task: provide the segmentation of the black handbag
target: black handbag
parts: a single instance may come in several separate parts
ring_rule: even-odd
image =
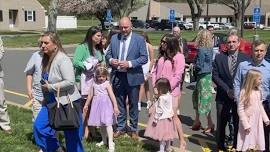
[[[70,101],[69,97],[67,95],[68,100],[68,104],[64,105],[62,105],[59,101],[60,87],[58,87],[57,91],[57,95],[56,102],[48,104],[47,107],[48,109],[49,123],[52,128],[59,131],[74,129],[79,128],[80,126],[80,122],[81,104],[78,102],[74,102]]]

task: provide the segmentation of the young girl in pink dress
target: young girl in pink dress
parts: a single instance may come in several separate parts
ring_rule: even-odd
[[[170,141],[171,141],[175,138],[176,134],[176,130],[174,126],[173,119],[174,112],[173,111],[173,107],[172,98],[173,98],[170,92],[171,88],[169,80],[165,78],[161,78],[157,80],[155,87],[158,90],[155,90],[155,94],[157,94],[158,98],[156,102],[152,105],[149,111],[151,115],[146,128],[145,133],[144,135],[153,139],[160,141],[160,152],[162,152],[169,151],[170,147]]]
[[[262,79],[262,75],[258,70],[252,69],[247,72],[246,77],[244,81],[244,83],[240,93],[240,101],[238,105],[239,123],[239,127],[237,139],[237,151],[246,151],[250,149],[254,149],[257,151],[261,151],[265,150],[265,144],[264,133],[263,122],[267,125],[269,125],[269,120],[263,107],[262,102],[262,93],[260,89],[261,79]]]
[[[90,103],[92,100],[90,113],[88,121],[88,126],[99,126],[101,131],[102,140],[101,142],[96,144],[97,146],[108,145],[109,147],[109,152],[114,152],[115,146],[114,142],[113,141],[113,130],[112,126],[116,121],[116,117],[119,113],[119,111],[114,93],[113,94],[112,88],[109,81],[107,80],[108,76],[108,72],[106,68],[102,66],[98,66],[95,73],[95,78],[93,84],[90,89],[89,96],[88,94],[87,100],[83,109],[86,112],[89,108]],[[108,138],[108,144],[107,141],[107,136]]]

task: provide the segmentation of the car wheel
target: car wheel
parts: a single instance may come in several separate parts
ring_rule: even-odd
[[[202,30],[204,28],[201,26],[200,25],[199,30]]]

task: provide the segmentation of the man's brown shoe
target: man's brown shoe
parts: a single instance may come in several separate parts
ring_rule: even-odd
[[[136,132],[132,132],[131,134],[131,138],[135,140],[138,140],[139,138],[138,134]]]
[[[125,134],[125,132],[120,131],[116,131],[115,133],[114,131],[113,137],[116,138],[117,138]]]

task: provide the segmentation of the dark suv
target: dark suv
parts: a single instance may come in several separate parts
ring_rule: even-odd
[[[168,29],[172,29],[172,27],[178,26],[181,28],[179,29],[184,29],[184,28],[183,24],[179,24],[176,22],[171,22],[167,19],[163,19],[159,22],[157,22],[154,26],[155,30],[159,30],[159,29],[163,30]]]
[[[132,24],[134,28],[146,28],[147,27],[145,22],[141,20],[131,20]]]

